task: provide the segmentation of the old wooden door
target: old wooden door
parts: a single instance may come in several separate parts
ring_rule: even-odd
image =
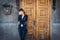
[[[50,27],[49,29],[50,25],[50,7],[51,7],[50,3],[51,5],[50,0],[37,0],[37,16],[36,14],[37,18],[36,17],[37,21],[36,19],[37,23],[37,27],[36,25],[37,29],[38,32],[37,33],[38,36],[36,38],[38,37],[38,40],[49,40],[49,37],[50,33],[49,35],[50,29],[49,31]]]
[[[27,27],[28,31],[25,39],[28,40],[49,40],[50,34],[49,35],[50,29],[49,31],[50,27],[49,29],[50,25],[50,0],[20,0],[20,8],[23,8],[28,16],[28,20]]]

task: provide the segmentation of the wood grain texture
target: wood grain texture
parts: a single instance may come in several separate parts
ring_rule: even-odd
[[[20,8],[23,8],[28,16],[27,30],[28,29],[28,31],[26,37],[28,37],[30,35],[30,39],[33,40],[35,39],[35,40],[49,40],[50,38],[49,37],[50,37],[50,7],[51,7],[50,0],[22,0],[22,1],[20,1]],[[37,21],[35,23],[37,23],[34,25],[34,21]],[[29,40],[29,38],[25,40]],[[32,39],[31,39],[32,38]]]

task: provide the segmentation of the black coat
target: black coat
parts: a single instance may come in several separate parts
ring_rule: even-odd
[[[20,21],[19,28],[21,28],[21,24],[23,24],[23,28],[26,28],[28,17],[29,16],[25,15],[22,20],[22,15],[19,15],[18,18],[19,23]]]
[[[19,34],[21,38],[21,40],[24,40],[25,36],[27,32],[27,28],[26,28],[28,17],[29,16],[25,15],[22,20],[22,16],[20,14],[18,17],[18,20],[20,23],[18,27]],[[23,27],[21,27],[21,24],[23,24]]]

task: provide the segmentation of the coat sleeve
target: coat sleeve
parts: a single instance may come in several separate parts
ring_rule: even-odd
[[[21,18],[20,14],[18,17],[18,21],[22,20],[21,19],[20,16]]]
[[[27,24],[28,16],[26,16],[24,23],[25,26]]]

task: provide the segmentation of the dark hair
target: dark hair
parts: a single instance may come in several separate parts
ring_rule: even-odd
[[[19,11],[23,11],[25,15],[25,11],[21,8],[20,7]]]

